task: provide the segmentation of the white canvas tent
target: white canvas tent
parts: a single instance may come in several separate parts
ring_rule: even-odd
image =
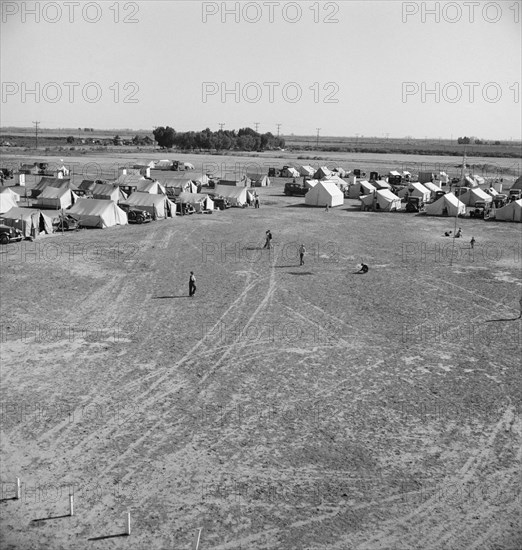
[[[375,210],[386,212],[400,210],[401,208],[401,199],[394,194],[388,189],[379,189],[370,194],[361,197],[361,208],[365,209],[369,208]]]
[[[5,194],[11,196],[15,202],[19,202],[21,197],[20,198],[20,194],[14,191],[9,187],[4,187],[0,189],[0,194]]]
[[[463,203],[468,206],[474,206],[477,201],[481,201],[490,202],[492,201],[492,197],[479,188],[473,188],[463,194],[458,199]]]
[[[108,200],[112,200],[116,202],[126,199],[125,198],[120,188],[120,187],[109,184],[101,184],[97,183],[92,190],[92,194],[94,199]]]
[[[313,178],[319,180],[323,179],[328,178],[332,175],[332,172],[325,166],[320,166],[315,172]]]
[[[123,202],[120,204],[133,208],[137,208],[149,212],[154,220],[161,219],[165,219],[169,217],[174,217],[176,212],[176,205],[165,196],[157,194],[152,194],[144,192],[134,192]]]
[[[9,193],[2,192],[1,194],[0,192],[0,214],[1,214],[8,211],[13,208],[17,207],[17,203],[14,197]]]
[[[431,196],[431,191],[427,187],[422,184],[418,182],[413,182],[399,192],[398,195],[400,198],[409,197],[420,197],[423,202],[428,202]]]
[[[298,168],[298,169],[300,176],[304,176],[311,177],[314,175],[315,171],[313,167],[307,165],[303,165]]]
[[[166,193],[165,188],[158,181],[145,180],[138,182],[137,186],[136,191],[140,192],[144,192],[152,194],[161,194],[165,195]]]
[[[425,209],[426,215],[437,216],[453,216],[466,214],[466,206],[452,193],[446,193],[446,194],[433,203],[426,205]]]
[[[293,167],[289,166],[287,166],[281,170],[281,177],[289,177],[296,178],[300,176],[299,172]]]
[[[73,215],[80,220],[80,225],[87,227],[107,228],[116,225],[126,225],[128,222],[126,213],[113,201],[94,199],[80,199],[69,209],[68,213]]]
[[[434,196],[436,192],[441,191],[441,188],[436,185],[435,183],[429,182],[425,182],[424,184],[420,184],[422,185],[427,189],[429,190],[432,196]]]
[[[38,198],[32,207],[52,209],[68,209],[79,197],[72,191],[66,188],[61,189],[52,187],[46,187],[38,197]]]
[[[349,198],[353,198],[358,199],[362,195],[367,195],[377,190],[372,184],[365,180],[357,182],[349,187]]]
[[[242,207],[247,204],[248,200],[247,192],[248,193],[247,188],[243,187],[237,187],[217,185],[215,188],[215,195],[219,195],[223,197],[227,198],[231,205],[231,206]]]
[[[37,237],[42,231],[48,234],[53,233],[52,217],[39,210],[25,208],[15,207],[6,212],[1,215],[2,223],[9,226],[19,229],[26,238],[31,237]]]
[[[518,199],[520,200],[513,201],[499,209],[495,210],[495,219],[501,221],[522,222],[522,199]]]
[[[214,210],[214,203],[212,199],[206,194],[191,193],[183,192],[178,196],[177,202],[181,204],[189,204],[195,208],[196,212],[200,212],[204,210]]]
[[[167,196],[172,197],[177,197],[183,192],[193,193],[197,193],[197,184],[186,177],[182,179],[181,178],[165,180],[164,182],[164,186]]]
[[[340,206],[344,204],[344,195],[336,185],[328,180],[324,180],[318,182],[314,187],[309,190],[305,196],[305,204],[311,206],[321,206],[325,207],[327,205],[330,207]]]

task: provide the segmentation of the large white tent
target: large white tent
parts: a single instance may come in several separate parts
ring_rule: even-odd
[[[344,204],[344,195],[336,185],[328,180],[324,180],[318,182],[315,186],[308,191],[305,196],[305,204],[312,206],[321,206],[325,207],[327,205],[330,207],[340,206]]]
[[[134,192],[124,201],[120,204],[135,208],[148,211],[154,220],[160,219],[164,219],[168,217],[174,217],[176,212],[176,205],[164,195],[154,194],[143,192]]]
[[[492,201],[492,197],[485,192],[479,188],[473,188],[459,196],[459,200],[463,203],[468,206],[474,206],[477,201],[490,202]]]
[[[401,209],[401,199],[394,194],[388,189],[381,189],[361,197],[362,207],[363,209],[368,208],[380,211],[393,211]]]
[[[434,202],[426,205],[425,209],[426,215],[437,216],[453,216],[466,214],[466,206],[452,193],[447,193]]]
[[[6,212],[1,215],[2,223],[9,226],[14,227],[22,231],[24,237],[37,237],[42,231],[49,234],[53,232],[52,217],[39,210],[25,208],[15,207]]]
[[[125,198],[119,186],[115,186],[110,184],[103,184],[97,183],[92,190],[92,194],[94,199],[108,200],[112,200],[117,202]]]
[[[522,222],[522,199],[518,199],[520,200],[513,201],[499,209],[495,210],[495,219],[501,221]]]
[[[218,195],[225,198],[230,202],[231,206],[242,207],[248,203],[248,189],[244,187],[238,187],[218,185],[214,189],[216,197]]]
[[[418,182],[413,182],[397,193],[400,198],[409,197],[420,197],[423,202],[428,202],[431,196],[431,191],[426,187],[422,184]]]
[[[193,206],[196,212],[200,212],[204,210],[214,210],[214,201],[206,194],[191,193],[183,192],[178,196],[177,202],[181,204],[187,204]]]
[[[144,180],[138,182],[137,186],[136,191],[140,192],[144,192],[154,194],[161,194],[165,195],[166,193],[165,188],[158,181]]]
[[[372,184],[365,180],[357,182],[349,187],[349,198],[353,198],[358,199],[362,195],[366,195],[371,193],[377,190]]]
[[[128,223],[127,216],[125,212],[113,201],[108,200],[90,199],[83,199],[79,198],[76,202],[67,212],[76,216],[80,221],[80,225],[87,227],[107,228],[116,225],[124,225]]]
[[[38,208],[59,209],[68,209],[79,197],[72,191],[66,188],[62,188],[46,187],[38,197],[33,206]]]
[[[0,214],[8,211],[13,208],[17,207],[17,202],[13,196],[11,194],[2,192],[1,194],[0,192]]]

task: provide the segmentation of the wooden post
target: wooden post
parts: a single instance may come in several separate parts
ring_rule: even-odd
[[[194,537],[193,542],[192,550],[199,550],[200,539],[201,535],[202,528],[199,528],[195,533]]]
[[[73,495],[69,495],[69,502],[70,512],[70,516],[73,516],[74,514],[74,497]]]
[[[126,535],[130,535],[131,533],[131,516],[130,512],[127,513],[126,526]]]
[[[15,499],[20,499],[21,497],[21,490],[20,479],[18,478],[16,478],[15,497]]]

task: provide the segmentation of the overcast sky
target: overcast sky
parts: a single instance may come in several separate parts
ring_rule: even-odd
[[[234,129],[247,126],[277,133],[277,123],[282,134],[300,134],[329,136],[452,137],[464,135],[500,139],[521,139],[520,83],[521,77],[521,2],[442,2],[363,1],[323,2],[201,2],[194,1],[100,2],[2,2],[1,38],[2,126],[29,126],[38,119],[43,127],[144,128],[170,124],[178,131],[225,128]]]

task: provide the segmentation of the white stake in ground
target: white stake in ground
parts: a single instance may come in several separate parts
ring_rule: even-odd
[[[21,497],[21,488],[20,479],[18,478],[16,478],[15,497],[15,499],[20,499]]]
[[[193,541],[192,550],[198,550],[199,548],[201,534],[202,528],[199,528],[195,533]]]
[[[70,516],[73,516],[74,514],[74,497],[71,493],[71,495],[69,495],[69,502],[70,512]]]
[[[131,516],[130,512],[127,513],[126,524],[126,535],[130,535],[131,533]]]

